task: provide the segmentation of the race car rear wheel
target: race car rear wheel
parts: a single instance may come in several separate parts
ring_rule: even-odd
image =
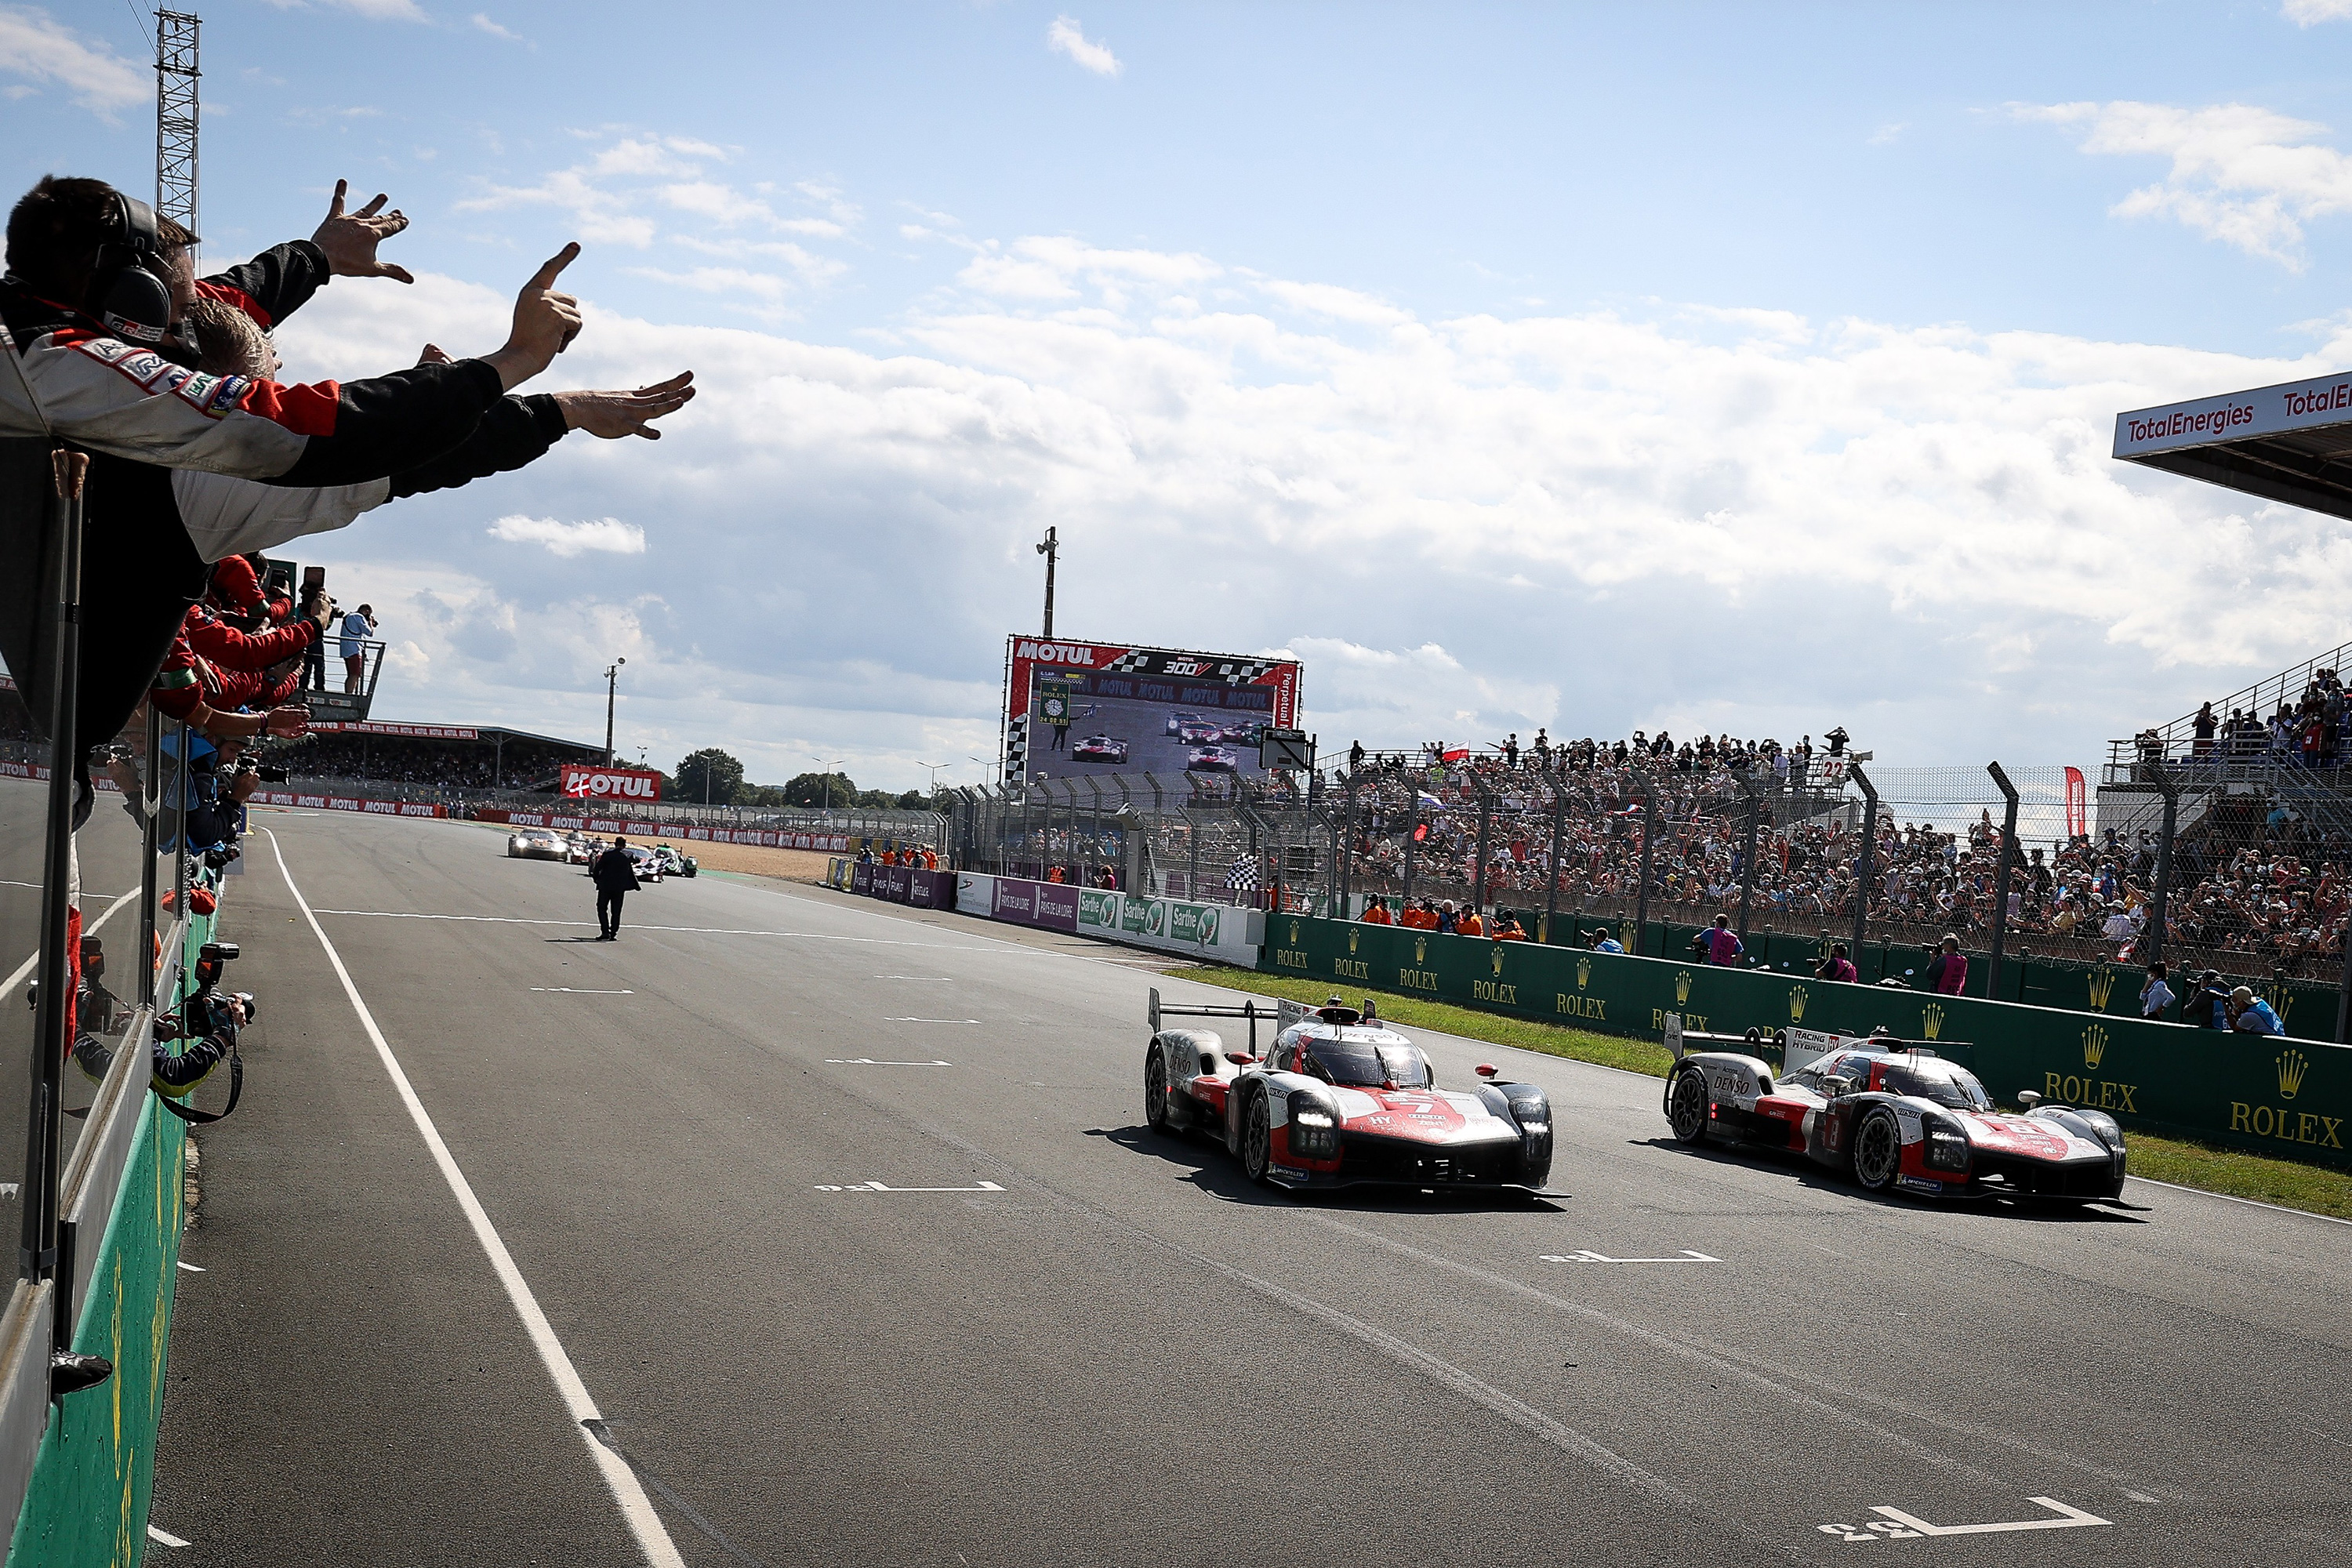
[[[1667,1112],[1671,1132],[1678,1142],[1694,1145],[1704,1142],[1707,1134],[1709,1115],[1709,1093],[1703,1072],[1696,1068],[1687,1068],[1677,1074],[1668,1093]]]
[[[1144,1111],[1147,1123],[1153,1131],[1164,1133],[1171,1131],[1169,1107],[1169,1081],[1165,1059],[1161,1050],[1155,1047],[1148,1052],[1144,1076]]]
[[[1855,1130],[1853,1143],[1853,1170],[1857,1182],[1869,1191],[1881,1192],[1891,1188],[1900,1172],[1902,1149],[1899,1127],[1894,1112],[1881,1105],[1866,1110]]]
[[[1243,1112],[1242,1154],[1245,1172],[1253,1182],[1267,1182],[1271,1165],[1271,1142],[1270,1111],[1265,1095],[1261,1091],[1252,1094]]]

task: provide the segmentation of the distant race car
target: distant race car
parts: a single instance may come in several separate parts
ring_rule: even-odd
[[[566,861],[572,864],[587,864],[592,862],[595,854],[601,852],[601,842],[591,840],[577,833],[569,835],[566,840]]]
[[[1370,1184],[1435,1189],[1543,1189],[1552,1165],[1551,1112],[1545,1091],[1532,1085],[1495,1081],[1492,1066],[1476,1069],[1486,1080],[1469,1091],[1438,1089],[1427,1057],[1405,1037],[1337,1003],[1312,1010],[1284,1001],[1272,1015],[1252,1003],[1244,1006],[1166,1007],[1150,993],[1150,1038],[1144,1065],[1145,1116],[1154,1131],[1180,1135],[1190,1129],[1207,1132],[1238,1156],[1251,1180],[1302,1192]],[[1232,1017],[1271,1018],[1279,1030],[1265,1058],[1227,1047],[1221,1035],[1202,1029],[1160,1026],[1171,1016]]]
[[[2095,1202],[2118,1199],[2126,1175],[2126,1150],[2121,1129],[2105,1111],[2042,1104],[2039,1093],[2024,1092],[2022,1114],[2001,1113],[1975,1075],[1926,1045],[1877,1036],[1860,1039],[1791,1028],[1782,1036],[1785,1069],[1777,1077],[1761,1057],[1735,1049],[1685,1050],[1691,1044],[1760,1045],[1760,1037],[1684,1036],[1668,1043],[1679,1055],[1664,1094],[1664,1109],[1675,1140],[1691,1145],[1711,1141],[1792,1151],[1852,1177],[1868,1190],[1937,1194],[1991,1193]]]
[[[664,875],[694,878],[698,872],[698,861],[666,843],[656,843],[652,849]]]
[[[1070,748],[1073,760],[1106,763],[1127,763],[1129,760],[1129,745],[1126,741],[1105,734],[1087,737]]]
[[[1177,728],[1175,732],[1180,741],[1188,745],[1205,745],[1217,743],[1223,732],[1219,725],[1196,717],[1188,717]]]
[[[1262,744],[1266,728],[1263,723],[1244,722],[1222,726],[1218,738],[1221,743],[1255,748]]]
[[[1239,772],[1240,759],[1235,752],[1221,745],[1206,745],[1192,749],[1188,752],[1186,770],[1192,772]]]
[[[1212,728],[1202,717],[1195,713],[1184,712],[1171,712],[1167,717],[1165,733],[1170,736],[1181,736],[1184,726],[1192,725]]]
[[[653,847],[639,844],[627,845],[625,852],[631,859],[635,872],[641,884],[657,883],[664,875],[662,858]]]
[[[550,828],[523,827],[510,830],[507,848],[508,858],[551,859],[563,862],[567,858],[566,846],[562,837]]]

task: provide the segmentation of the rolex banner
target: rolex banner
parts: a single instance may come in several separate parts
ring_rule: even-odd
[[[1276,914],[1267,919],[1261,970],[1334,985],[1367,987],[1617,1035],[1661,1038],[1667,1014],[1679,1014],[1689,1030],[1729,1034],[1796,1026],[1860,1037],[1882,1026],[1901,1038],[1926,1040],[1979,1077],[1997,1100],[2014,1104],[2021,1092],[2112,1112],[2124,1125],[2352,1168],[2352,1048],[2310,1041],[2236,1034],[2063,1010],[1674,962]]]

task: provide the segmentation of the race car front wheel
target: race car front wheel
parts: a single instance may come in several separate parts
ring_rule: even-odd
[[[1270,1112],[1265,1093],[1252,1094],[1244,1113],[1243,1157],[1245,1173],[1254,1183],[1267,1182],[1271,1163]]]
[[[1901,1139],[1895,1113],[1882,1106],[1866,1110],[1854,1133],[1853,1144],[1854,1174],[1858,1184],[1874,1192],[1885,1191],[1893,1186],[1901,1166]]]
[[[1671,1132],[1677,1142],[1686,1144],[1696,1144],[1703,1142],[1707,1134],[1709,1112],[1708,1090],[1703,1072],[1694,1068],[1679,1072],[1669,1091],[1667,1112]]]
[[[1147,1123],[1153,1131],[1164,1133],[1170,1131],[1169,1083],[1165,1059],[1162,1052],[1156,1047],[1148,1052],[1144,1076],[1144,1111]]]

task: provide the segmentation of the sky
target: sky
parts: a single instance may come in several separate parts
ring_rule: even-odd
[[[1703,730],[1788,742],[1842,724],[1885,765],[2095,763],[2105,744],[2347,640],[2352,550],[2336,521],[2112,460],[2116,413],[2352,365],[2352,0],[2093,5],[838,5],[238,0],[203,7],[203,258],[218,266],[315,226],[336,178],[389,195],[414,225],[384,247],[417,281],[338,279],[278,333],[290,379],[348,378],[499,344],[513,289],[567,239],[587,329],[534,389],[637,385],[690,367],[703,392],[658,443],[571,437],[531,469],[384,509],[290,552],[376,609],[391,649],[376,716],[601,736],[606,667],[621,656],[618,750],[667,767],[698,746],[726,746],[762,782],[836,763],[866,786],[982,782],[996,752],[1005,634],[1038,629],[1045,529],[1061,537],[1055,630],[1062,637],[1299,657],[1306,724],[1326,749]],[[153,96],[147,16],[128,0],[0,7],[0,174],[94,173],[152,192]]]

